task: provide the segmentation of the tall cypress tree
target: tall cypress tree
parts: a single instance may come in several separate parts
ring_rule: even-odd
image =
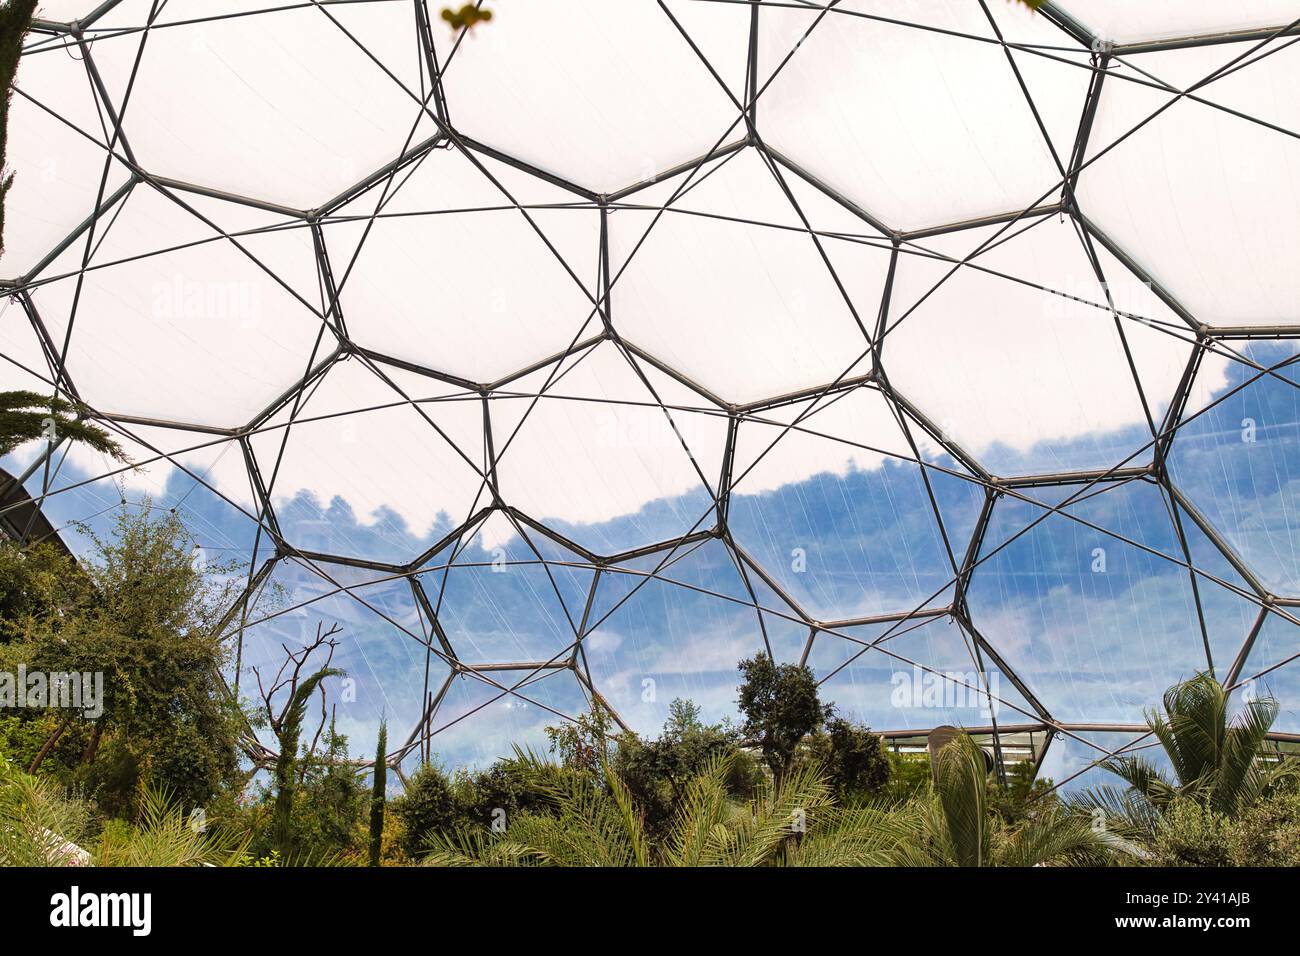
[[[380,865],[380,860],[384,823],[387,767],[386,762],[386,721],[381,721],[374,765],[370,825],[369,866],[376,867]]]

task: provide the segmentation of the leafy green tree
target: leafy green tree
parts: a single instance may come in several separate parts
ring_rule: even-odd
[[[335,720],[331,718],[322,735],[319,746],[304,745],[300,750],[292,816],[292,844],[299,860],[304,863],[319,862],[326,858],[360,853],[365,841],[365,829],[370,807],[364,783],[357,771],[349,762],[348,738],[337,731]]]
[[[56,626],[61,619],[77,613],[92,600],[86,577],[73,557],[48,541],[26,545],[4,539],[0,543],[0,644],[23,639],[39,628]]]
[[[381,858],[386,798],[387,760],[387,732],[386,721],[381,721],[373,770],[373,777],[369,827],[369,866],[379,867]]]
[[[13,181],[13,173],[4,174],[6,159],[9,110],[14,82],[21,53],[23,39],[30,27],[38,0],[8,0],[0,9],[0,85],[3,89],[3,97],[0,101],[0,254],[3,254],[4,203]]]
[[[402,828],[397,844],[408,857],[415,858],[425,852],[431,840],[438,834],[476,825],[478,821],[471,819],[450,775],[435,763],[424,763],[408,780],[403,794],[392,801],[391,812]]]
[[[677,699],[670,704],[668,720],[658,738],[645,739],[631,733],[618,736],[612,763],[613,770],[629,789],[645,817],[646,827],[656,837],[669,823],[689,784],[716,758],[731,757],[727,789],[733,796],[748,797],[759,787],[762,775],[754,759],[739,747],[740,733],[728,724],[705,724],[700,718],[699,708],[689,700]]]
[[[824,729],[811,734],[806,742],[806,757],[824,766],[828,778],[841,801],[878,793],[886,787],[890,778],[890,762],[884,748],[883,739],[865,727],[839,716],[831,715],[826,721]]]
[[[171,788],[176,801],[199,807],[238,776],[238,748],[243,718],[219,676],[228,654],[216,629],[222,610],[231,599],[227,566],[197,567],[193,559],[193,542],[177,516],[147,507],[137,513],[122,509],[109,537],[82,527],[93,551],[69,583],[51,588],[41,583],[44,571],[27,578],[28,587],[8,590],[10,606],[18,606],[2,653],[7,663],[24,663],[30,670],[103,674],[102,714],[95,716],[71,709],[32,715],[53,725],[29,769],[34,773],[65,741],[76,748],[59,755],[62,766],[75,766],[77,778],[105,811],[131,817],[142,786],[151,782]],[[67,567],[56,561],[37,558],[35,567]]]
[[[550,752],[558,756],[562,766],[572,770],[591,773],[599,772],[602,766],[612,758],[615,742],[612,719],[604,708],[596,704],[589,713],[579,715],[576,719],[545,728]]]
[[[817,681],[807,665],[776,664],[769,655],[760,654],[738,664],[742,677],[738,702],[744,721],[740,731],[755,741],[778,786],[791,768],[800,744],[808,735],[819,729],[832,714],[832,708],[819,702]]]

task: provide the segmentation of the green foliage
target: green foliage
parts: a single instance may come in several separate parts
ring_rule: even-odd
[[[838,716],[832,716],[825,722],[825,728],[810,735],[806,741],[805,752],[808,758],[824,767],[829,781],[840,801],[846,802],[882,792],[890,780],[891,764],[884,748],[884,740],[865,727]]]
[[[165,789],[149,786],[141,793],[139,815],[133,824],[117,821],[102,828],[97,846],[91,847],[93,832],[91,808],[83,798],[67,792],[51,779],[29,775],[0,759],[0,866],[70,866],[131,867],[233,865],[243,858],[246,841],[226,828],[209,826],[177,803]]]
[[[1177,797],[1166,806],[1145,863],[1152,866],[1262,866],[1293,867],[1300,864],[1300,789],[1289,785],[1277,789],[1248,807],[1242,807],[1234,818],[1219,812],[1199,800],[1185,796]]]
[[[448,23],[453,30],[469,30],[479,23],[491,21],[493,17],[493,11],[486,9],[482,9],[477,4],[467,3],[458,8],[443,8],[440,15],[443,20]]]
[[[85,852],[76,844],[89,834],[91,816],[90,809],[83,800],[66,794],[54,781],[24,773],[0,757],[0,866],[49,866],[82,865],[87,862]]]
[[[56,396],[42,396],[32,391],[0,391],[0,455],[8,454],[25,442],[39,439],[54,442],[65,439],[86,445],[121,462],[129,461],[119,443],[103,428],[82,419],[82,408]],[[11,178],[0,185],[0,190],[6,191]]]
[[[392,816],[402,825],[398,843],[407,856],[414,858],[423,853],[436,834],[464,828],[472,822],[468,817],[465,804],[458,796],[451,777],[438,764],[426,763],[419,767],[407,782],[404,793],[392,802]]]
[[[386,796],[387,764],[387,732],[386,721],[381,721],[373,768],[369,826],[369,866],[379,867],[382,850]]]
[[[315,672],[293,688],[282,715],[273,725],[279,746],[274,772],[276,793],[273,815],[276,846],[286,855],[294,849],[293,811],[298,780],[298,752],[302,726],[308,703],[324,679],[344,673],[336,668],[324,667]],[[333,723],[329,733],[333,737]]]
[[[1255,805],[1243,810],[1231,825],[1231,863],[1235,866],[1267,866],[1290,867],[1300,866],[1300,789],[1293,780],[1275,789]]]
[[[291,816],[291,830],[288,844],[300,858],[309,859],[360,852],[371,807],[363,780],[350,764],[347,737],[338,733],[333,719],[324,730],[320,748],[311,752],[304,745],[298,759],[298,776],[293,789],[294,804]]]
[[[1231,865],[1231,820],[1195,799],[1180,797],[1169,801],[1162,816],[1162,824],[1148,850],[1149,855],[1144,862],[1154,866],[1212,866],[1219,867]]]
[[[0,545],[0,585],[6,614],[0,660],[9,671],[21,664],[34,671],[103,674],[103,714],[96,719],[75,711],[22,711],[20,722],[45,728],[45,738],[27,765],[34,772],[47,762],[65,784],[80,783],[107,813],[130,818],[141,790],[151,784],[168,786],[185,805],[200,806],[236,778],[241,716],[219,676],[227,655],[215,628],[222,608],[230,602],[232,585],[218,583],[230,567],[196,568],[191,540],[177,516],[146,508],[139,512],[122,511],[107,539],[83,528],[95,549],[80,570],[47,549]],[[7,726],[6,741],[30,737]]]
[[[1174,776],[1169,778],[1143,756],[1131,755],[1116,757],[1101,764],[1128,784],[1124,791],[1105,785],[1071,798],[1067,803],[1074,812],[1101,820],[1110,832],[1140,847],[1150,848],[1158,846],[1163,829],[1176,823],[1181,832],[1200,828],[1210,837],[1215,832],[1213,824],[1220,819],[1234,820],[1297,776],[1295,759],[1261,758],[1272,753],[1266,737],[1277,714],[1277,702],[1270,697],[1248,702],[1238,716],[1230,722],[1228,692],[1208,674],[1200,674],[1169,689],[1164,696],[1164,712],[1149,711],[1146,722],[1168,757]],[[1208,814],[1196,815],[1185,807],[1189,803],[1198,803]],[[1175,822],[1168,816],[1176,807],[1179,815]]]
[[[323,682],[330,677],[344,675],[343,671],[330,665],[338,643],[332,639],[340,628],[336,623],[326,631],[318,624],[315,638],[294,651],[285,648],[285,657],[274,676],[265,682],[259,668],[253,668],[261,701],[257,717],[259,724],[268,727],[275,737],[278,745],[273,770],[275,792],[272,813],[272,844],[288,859],[300,850],[295,841],[294,818],[298,784],[306,773],[300,766],[299,748],[308,706],[319,690],[321,701],[321,720],[316,737],[325,729],[326,697]],[[327,740],[327,754],[337,749],[340,738],[331,720]],[[304,670],[320,650],[326,651],[323,665],[304,676]],[[315,752],[316,742],[314,738],[303,750],[303,758],[310,758]]]
[[[120,827],[106,829],[94,855],[94,865],[104,867],[149,867],[228,866],[238,865],[244,857],[248,840],[223,827],[208,825],[204,818],[187,811],[164,789],[148,786],[141,795],[139,815],[134,826],[125,829]]]
[[[576,719],[545,728],[550,752],[558,756],[562,765],[570,769],[585,772],[598,772],[603,764],[612,758],[615,739],[612,729],[612,720],[606,711],[597,704],[589,713],[580,715]]]
[[[613,756],[612,769],[627,787],[645,817],[645,823],[652,836],[661,833],[669,822],[690,783],[715,759],[729,757],[726,791],[733,797],[750,797],[761,785],[762,773],[755,760],[739,746],[739,732],[726,724],[706,724],[701,721],[698,707],[688,700],[676,699],[670,704],[668,720],[659,738],[644,739],[634,734],[624,734],[617,738],[617,748]]]
[[[274,857],[282,866],[350,864],[364,859],[368,838],[370,796],[364,782],[350,762],[347,736],[339,733],[333,720],[322,728],[320,741],[313,747],[304,744],[294,765],[296,771],[292,791],[293,806],[289,815],[288,849],[283,849],[276,813],[280,792],[273,777],[248,798],[237,788],[227,797],[215,801],[211,817],[249,834],[249,855],[254,859]]]
[[[742,733],[754,739],[778,785],[792,765],[797,749],[805,737],[820,728],[831,715],[831,707],[820,703],[816,678],[806,665],[776,664],[768,655],[760,654],[739,663],[742,681],[739,691],[738,703],[743,718]]]
[[[1014,824],[1024,820],[1033,813],[1047,804],[1057,802],[1051,779],[1035,779],[1036,768],[1033,761],[1025,760],[1011,764],[1007,770],[1005,787],[990,778],[989,783],[989,801],[992,809],[1006,824]]]
[[[555,774],[557,767],[530,753],[518,757],[536,773],[537,787],[547,796],[550,813],[524,813],[511,822],[505,833],[466,831],[452,837],[436,837],[427,864],[442,866],[662,866],[863,865],[884,862],[886,849],[871,811],[838,809],[830,785],[816,768],[805,765],[792,768],[781,790],[765,784],[750,806],[737,805],[730,797],[727,784],[734,755],[713,758],[686,786],[663,840],[654,842],[645,829],[642,813],[621,779],[606,766],[600,779],[584,774]]]
[[[880,825],[892,837],[891,863],[907,866],[980,866],[1095,865],[1113,862],[1121,848],[1104,830],[1093,829],[1087,820],[1047,802],[1012,827],[990,809],[988,776],[984,754],[969,735],[962,734],[933,756],[934,778],[930,793],[880,817]]]
[[[884,792],[885,799],[890,803],[901,804],[927,792],[931,783],[932,777],[930,759],[927,753],[891,752],[887,754],[890,764],[890,777]]]
[[[40,627],[56,627],[63,616],[85,608],[92,598],[87,579],[72,556],[50,543],[39,543],[25,546],[11,540],[2,540],[0,544],[0,645],[23,639]]]
[[[0,255],[4,250],[3,238],[4,222],[4,202],[13,181],[13,173],[4,174],[7,149],[7,136],[9,109],[14,81],[21,52],[23,38],[30,27],[38,0],[8,0],[0,9],[0,86],[3,90],[3,95],[0,99]]]

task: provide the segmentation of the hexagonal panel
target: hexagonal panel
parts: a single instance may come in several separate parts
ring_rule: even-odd
[[[333,212],[323,229],[350,337],[358,345],[458,377],[488,382],[555,354],[598,331],[595,266],[599,248],[599,215],[590,208],[568,208],[576,197],[484,157],[439,148],[391,181],[386,179]]]
[[[490,402],[498,481],[504,502],[549,525],[565,537],[600,554],[612,554],[710,528],[715,524],[714,503],[726,430],[726,417],[679,383],[606,341],[558,364],[545,367],[492,394]]]
[[[453,124],[465,134],[596,191],[611,191],[650,177],[664,169],[704,153],[731,130],[744,132],[737,109],[660,6],[626,2],[542,0],[495,11],[490,27],[456,45],[443,23],[434,24],[436,46],[448,52],[443,77]],[[748,17],[691,17],[685,22],[712,47],[732,44],[742,53],[748,41]],[[539,73],[551,78],[545,87],[534,82]],[[549,29],[557,21],[566,24],[561,31]],[[543,33],[550,38],[542,45],[536,40]]]
[[[97,410],[196,424],[234,427],[242,424],[300,379],[315,355],[318,361],[334,347],[331,333],[325,331],[310,237],[298,223],[244,206],[187,194],[169,194],[139,185],[102,216],[97,230],[69,246],[41,275],[30,296],[84,401]]]
[[[151,173],[297,208],[316,207],[434,133],[437,128],[427,114],[420,79],[421,53],[411,38],[416,20],[410,5],[383,3],[364,12],[315,5],[267,10],[255,16],[236,15],[247,9],[228,0],[194,0],[183,8],[163,5],[149,30],[151,3],[126,0],[96,25],[109,30],[92,53],[140,164]]]

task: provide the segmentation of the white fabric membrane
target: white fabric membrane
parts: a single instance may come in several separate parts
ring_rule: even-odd
[[[1233,5],[1177,0],[1061,2],[1035,15],[1020,3],[846,0],[832,7],[674,0],[489,0],[495,17],[462,36],[435,19],[427,51],[408,0],[296,5],[267,11],[233,0],[154,4],[46,1],[41,15],[58,23],[86,16],[84,49],[47,24],[29,36],[11,112],[7,217],[0,277],[17,292],[0,315],[0,388],[49,392],[60,361],[90,413],[120,418],[136,468],[95,484],[95,494],[185,495],[200,476],[228,518],[204,533],[243,554],[259,501],[236,433],[240,429],[289,545],[365,562],[406,565],[471,521],[472,558],[521,541],[500,507],[516,509],[572,546],[540,538],[548,560],[589,581],[579,550],[651,570],[679,536],[733,522],[734,542],[720,536],[611,617],[592,645],[595,666],[632,697],[649,669],[719,709],[728,705],[735,654],[764,646],[730,544],[779,560],[803,547],[852,567],[780,568],[757,586],[764,603],[788,613],[781,653],[796,659],[816,618],[953,600],[947,551],[963,557],[983,499],[979,470],[1007,478],[1147,465],[1177,396],[1192,413],[1221,397],[1260,343],[1215,342],[1184,389],[1199,331],[1300,326],[1300,112],[1295,39],[1201,35],[1285,27],[1300,16],[1295,0]],[[1147,668],[1071,698],[1068,652],[1113,647],[1139,604],[1160,617],[1164,579],[1137,562],[1090,593],[1072,577],[1086,536],[1062,516],[986,575],[984,636],[1023,653],[1031,685],[1070,716],[1140,721],[1144,698],[1202,649],[1181,630],[1176,656],[1154,632],[1142,649]],[[481,655],[535,652],[586,602],[582,586],[553,601],[519,581],[460,570],[456,628]],[[1080,28],[1113,47],[1073,198],[1064,188],[1098,58]],[[1259,389],[1221,414],[1264,421],[1267,436],[1294,435],[1284,392]],[[1120,530],[1142,537],[1163,499],[1150,481]],[[74,447],[60,482],[116,470],[103,456]],[[1200,435],[1225,487],[1242,488],[1237,457]],[[501,610],[514,601],[553,617],[544,628],[511,630]],[[1187,623],[1181,573],[1170,576],[1170,634]],[[544,719],[509,700],[493,707],[532,733]],[[1281,485],[1280,457],[1256,456],[1252,478]],[[433,722],[447,727],[466,700],[496,693],[481,681]],[[1209,513],[1217,525],[1251,524],[1235,501]],[[596,590],[605,609],[624,583],[610,570]],[[701,593],[728,582],[746,613]],[[33,441],[5,466],[21,470],[42,449]],[[852,682],[867,714],[880,688]],[[636,720],[652,723],[660,711],[628,699]],[[1070,601],[1096,613],[1049,619]],[[1202,36],[1153,50],[1124,45]],[[1029,575],[1013,556],[1053,566]]]

